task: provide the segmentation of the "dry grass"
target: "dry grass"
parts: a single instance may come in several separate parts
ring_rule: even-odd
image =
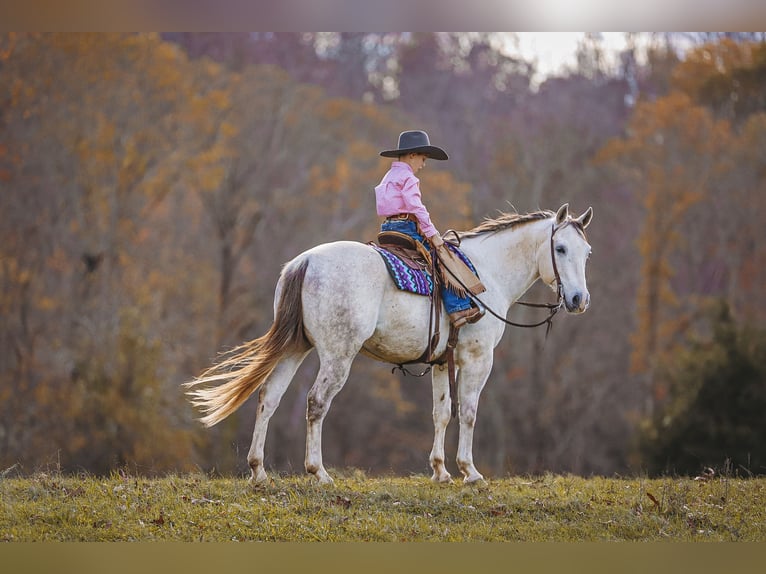
[[[336,486],[322,489],[304,476],[275,477],[269,486],[254,488],[243,478],[212,478],[202,474],[177,475],[156,479],[116,474],[109,477],[69,476],[48,474],[0,479],[0,541],[491,541],[592,541],[615,540],[652,541],[766,541],[766,479],[713,478],[704,481],[687,478],[640,479],[596,478],[550,475],[492,480],[484,486],[435,485],[425,476],[369,478],[361,470],[335,471]]]

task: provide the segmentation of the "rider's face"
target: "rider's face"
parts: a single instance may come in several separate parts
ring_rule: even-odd
[[[416,173],[425,166],[427,155],[418,153],[414,153],[410,155],[411,162],[409,162],[414,172]]]

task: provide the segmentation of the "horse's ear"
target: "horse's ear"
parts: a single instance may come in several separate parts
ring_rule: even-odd
[[[579,222],[583,229],[587,228],[591,221],[593,216],[593,212],[592,207],[589,207],[582,215],[575,220],[575,221]]]
[[[568,203],[566,203],[560,207],[556,215],[556,226],[561,225],[567,219],[569,214],[568,209]]]

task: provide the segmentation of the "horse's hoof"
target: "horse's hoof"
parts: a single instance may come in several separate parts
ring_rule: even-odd
[[[463,484],[480,484],[482,483],[487,484],[480,472],[475,469],[471,469],[473,470],[465,473],[465,478],[463,478]]]
[[[262,470],[252,473],[248,480],[252,486],[261,486],[265,485],[269,482],[269,478],[266,472]]]
[[[334,481],[332,477],[325,472],[323,473],[317,473],[313,475],[318,485],[325,487],[329,487],[334,486]]]
[[[440,474],[434,473],[431,478],[431,481],[438,484],[450,484],[454,482],[451,476],[448,472],[443,473],[445,474]]]
[[[479,486],[479,487],[488,485],[485,479],[481,474],[478,474],[473,476],[466,476],[464,479],[464,484],[472,486]]]

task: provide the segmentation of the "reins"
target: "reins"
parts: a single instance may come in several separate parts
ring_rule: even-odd
[[[425,352],[421,357],[413,361],[398,364],[392,368],[392,374],[397,370],[408,376],[422,377],[430,372],[434,364],[442,366],[447,362],[451,405],[451,414],[454,419],[457,413],[456,405],[457,401],[456,378],[454,358],[454,350],[457,344],[459,330],[451,325],[447,348],[441,356],[437,357],[433,356],[433,352],[439,340],[439,333],[438,329],[439,317],[438,311],[440,303],[436,279],[436,265],[437,257],[434,251],[432,261],[432,271],[434,279],[434,291],[432,295],[432,307],[429,319],[429,333],[433,332],[433,322],[437,324],[436,332],[432,334]],[[511,321],[500,315],[488,306],[476,295],[471,293],[469,289],[460,278],[455,275],[446,265],[444,267],[460,286],[464,288],[469,297],[497,319],[509,325],[524,328],[532,328],[547,324],[546,331],[546,339],[552,327],[553,318],[564,303],[563,288],[556,261],[554,245],[554,236],[557,231],[567,225],[568,221],[558,227],[553,223],[549,242],[551,258],[557,293],[557,303],[531,303],[523,301],[515,301],[520,305],[537,308],[545,308],[549,310],[548,317],[539,322],[530,324]],[[405,365],[424,362],[429,365],[420,373],[415,373],[406,368]],[[459,247],[461,241],[459,235],[453,230],[449,230],[445,235],[452,233]],[[376,356],[368,350],[371,355]]]
[[[535,328],[546,324],[546,339],[552,328],[554,317],[564,304],[563,287],[556,261],[554,245],[554,237],[557,232],[571,222],[567,222],[557,227],[552,223],[549,245],[554,276],[556,283],[557,303],[535,303],[518,300],[514,303],[527,307],[548,309],[549,313],[545,319],[534,323],[521,323],[509,320],[499,314],[486,304],[476,295],[471,294],[461,280],[445,267],[450,274],[466,291],[472,299],[493,316],[507,325],[523,328]],[[398,364],[392,368],[392,373],[399,369],[403,374],[418,377],[422,377],[429,373],[433,364],[444,364],[441,357],[436,358],[430,357],[435,360],[426,360],[422,357],[411,362]],[[426,362],[429,366],[419,374],[409,370],[404,365]],[[458,247],[460,246],[461,238],[455,230],[448,230],[443,237],[452,234]],[[436,344],[431,340],[425,354],[431,353]],[[433,308],[430,320],[433,321]],[[435,269],[431,270],[435,275]],[[434,255],[433,265],[436,258]],[[438,343],[438,334],[436,339]]]
[[[549,315],[541,321],[534,323],[520,323],[511,321],[500,315],[484,303],[478,296],[471,294],[468,295],[484,308],[488,312],[496,318],[504,323],[515,327],[526,328],[534,328],[546,324],[546,339],[552,327],[552,320],[564,303],[563,292],[563,286],[560,277],[556,260],[553,241],[555,233],[569,223],[568,222],[558,227],[553,224],[549,243],[554,276],[557,286],[557,303],[534,303],[523,301],[516,301],[517,304],[528,307],[539,308],[544,308],[549,310]],[[457,239],[458,247],[460,244],[460,236],[453,230],[449,230],[445,235],[450,233]],[[449,272],[461,286],[465,287],[459,279]]]

